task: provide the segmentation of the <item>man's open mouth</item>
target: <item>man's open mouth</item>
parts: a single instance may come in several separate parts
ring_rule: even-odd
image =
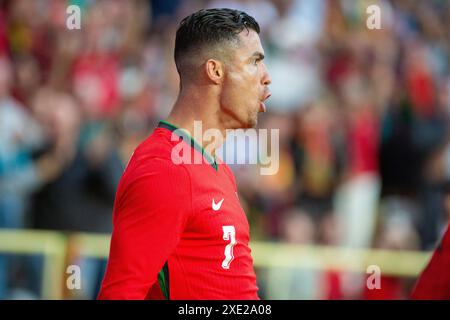
[[[271,96],[271,93],[270,92],[266,92],[264,96],[263,95],[263,99],[260,102],[260,110],[258,111],[262,112],[266,112],[266,107],[264,102]]]

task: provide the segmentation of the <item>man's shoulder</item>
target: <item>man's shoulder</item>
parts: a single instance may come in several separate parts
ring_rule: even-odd
[[[171,156],[171,151],[173,147],[173,143],[171,140],[171,134],[169,131],[162,128],[156,128],[145,140],[141,142],[135,150],[131,159],[129,160],[138,160],[144,158],[146,159],[157,158],[170,160]]]
[[[162,174],[165,172],[169,171],[173,174],[177,172],[183,173],[184,170],[182,165],[176,165],[173,159],[173,148],[176,144],[176,141],[171,141],[171,132],[162,128],[156,128],[145,140],[140,143],[131,156],[126,167],[123,178],[128,177],[138,177],[154,173]]]

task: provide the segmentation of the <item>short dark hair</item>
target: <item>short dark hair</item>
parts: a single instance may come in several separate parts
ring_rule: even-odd
[[[260,30],[259,25],[253,17],[242,11],[225,8],[216,8],[212,9],[202,9],[188,16],[181,21],[176,34],[174,56],[177,69],[181,76],[180,63],[183,56],[187,56],[192,53],[193,49],[203,49],[209,47],[213,47],[224,42],[238,40],[238,34],[245,29],[249,29],[253,30],[259,34]]]

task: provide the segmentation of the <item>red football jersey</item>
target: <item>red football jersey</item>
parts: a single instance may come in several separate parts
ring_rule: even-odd
[[[444,300],[450,299],[450,228],[449,226],[440,244],[433,254],[433,255],[429,263],[421,275],[412,294],[412,299],[424,299],[428,300],[432,299],[439,300],[446,299]]]
[[[258,299],[256,280],[249,244],[249,227],[247,218],[239,202],[234,175],[227,165],[212,158],[187,134],[180,134],[175,126],[161,120],[157,128],[135,151],[130,160],[119,184],[114,206],[113,227],[108,265],[98,299],[156,299],[160,298],[179,299]],[[175,164],[178,152],[181,156],[187,149],[193,158],[200,155],[201,164]]]

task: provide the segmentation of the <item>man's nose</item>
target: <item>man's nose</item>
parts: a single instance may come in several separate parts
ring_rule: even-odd
[[[272,81],[271,80],[270,76],[266,67],[264,63],[263,65],[263,71],[262,84],[267,86],[271,84]]]

